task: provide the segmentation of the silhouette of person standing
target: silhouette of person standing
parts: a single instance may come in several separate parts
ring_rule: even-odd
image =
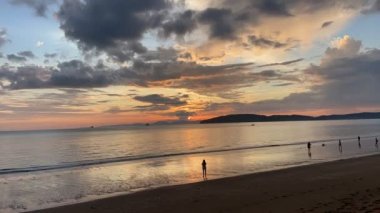
[[[339,150],[341,154],[342,152],[342,144],[340,138],[339,140]]]
[[[202,166],[203,178],[206,179],[207,179],[207,167],[206,166],[207,164],[205,160],[202,161]]]
[[[311,158],[311,143],[309,142],[308,141],[307,145],[309,158]]]
[[[359,135],[358,137],[358,145],[360,149],[361,147],[361,139]]]
[[[378,138],[376,137],[375,141],[375,145],[378,150]]]

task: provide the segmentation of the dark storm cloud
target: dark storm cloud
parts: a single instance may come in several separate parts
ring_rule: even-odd
[[[107,93],[109,94],[105,94],[106,96],[113,97],[124,97],[125,95],[116,94],[112,93]]]
[[[22,62],[26,62],[27,60],[27,58],[23,56],[19,56],[14,54],[9,54],[8,53],[7,58],[9,61],[17,63]]]
[[[274,16],[292,16],[288,8],[287,1],[279,0],[259,0],[255,1],[252,1],[253,6],[258,9],[261,13]]]
[[[172,48],[165,48],[159,47],[155,50],[150,50],[140,54],[140,55],[138,58],[138,60],[146,62],[150,62],[154,61],[159,62],[176,62],[179,57],[177,50],[176,50]]]
[[[61,24],[61,28],[65,33],[66,37],[79,42],[79,46],[83,49],[91,49],[94,47],[101,50],[105,50],[110,47],[115,47],[120,45],[120,43],[139,40],[149,30],[157,29],[162,32],[164,36],[168,37],[172,34],[182,36],[193,31],[199,22],[210,27],[210,37],[216,38],[229,39],[235,36],[236,29],[240,27],[240,23],[250,22],[252,14],[249,10],[234,12],[230,9],[226,8],[209,8],[202,11],[196,11],[186,10],[182,12],[173,14],[169,10],[174,3],[164,0],[144,0],[140,1],[122,0],[113,0],[109,1],[95,0],[65,0],[59,9],[58,16]],[[281,4],[274,2],[269,4],[264,1],[256,6],[269,13],[279,9],[274,7]]]
[[[282,83],[280,84],[276,84],[273,86],[279,87],[283,87],[293,85],[293,83]]]
[[[29,51],[22,51],[15,54],[9,54],[7,55],[7,59],[12,62],[18,63],[25,62],[29,59],[31,59],[35,58],[35,56],[33,52]]]
[[[114,84],[119,84],[120,79],[118,77],[118,73],[107,69],[103,69],[90,66],[81,61],[75,60],[65,62],[58,64],[57,68],[48,67],[30,66],[9,67],[5,66],[0,67],[0,78],[9,81],[9,85],[2,88],[11,89],[25,89],[48,88],[88,88],[105,87]]]
[[[153,104],[151,105],[161,105],[178,106],[182,106],[187,104],[187,102],[183,100],[179,97],[166,97],[162,95],[158,94],[150,94],[152,95],[142,96],[135,96],[134,99],[141,102]]]
[[[239,34],[249,28],[260,24],[263,17],[268,16],[275,18],[290,18],[301,14],[312,13],[333,7],[346,10],[348,9],[355,10],[359,9],[368,4],[366,1],[344,0],[322,0],[318,1],[312,0],[253,0],[235,0],[232,5],[229,0],[213,2],[213,7],[205,9],[204,11],[198,11],[197,22],[210,27],[210,38],[223,39],[232,39],[239,38]],[[263,45],[271,47],[283,47],[285,44],[263,38],[252,37],[252,41],[258,45]]]
[[[234,16],[231,10],[229,9],[209,8],[204,11],[200,14],[199,21],[204,24],[206,24],[210,26],[210,36],[213,38],[227,39],[231,39],[235,38],[236,27],[237,23],[236,24],[233,16]]]
[[[192,60],[193,58],[192,54],[188,52],[184,52],[186,53],[183,53],[179,55],[178,54],[178,58],[183,59]]]
[[[321,25],[321,27],[322,29],[328,27],[334,23],[334,21],[327,21],[325,22]]]
[[[298,82],[300,81],[298,77],[293,75],[284,74],[279,71],[270,70],[266,70],[261,72],[253,73],[247,70],[243,69],[238,69],[233,72],[228,73],[224,73],[217,75],[204,76],[201,78],[183,78],[165,85],[165,86],[177,88],[186,88],[199,93],[204,94],[210,93],[222,97],[227,93],[236,89],[255,85],[257,83],[263,82],[278,81],[278,80],[290,82]]]
[[[162,33],[163,33],[165,37],[169,37],[170,35],[174,34],[178,36],[183,36],[188,33],[192,32],[196,27],[196,22],[195,18],[196,12],[191,10],[187,10],[182,13],[174,15],[171,19],[163,24],[162,29],[163,27]]]
[[[357,9],[362,7],[365,3],[352,0],[322,0],[318,1],[312,0],[294,0],[290,1],[280,0],[236,0],[232,5],[230,1],[216,1],[208,8],[198,11],[185,9],[182,4],[175,1],[163,0],[142,0],[138,1],[130,0],[63,0],[57,13],[61,28],[64,32],[66,37],[76,42],[81,49],[86,52],[105,53],[113,60],[117,62],[133,61],[137,57],[149,51],[140,41],[146,33],[157,33],[166,39],[172,35],[182,37],[198,29],[207,27],[210,39],[220,39],[225,40],[240,39],[241,33],[261,23],[261,19],[268,16],[276,18],[289,18],[300,14],[311,13],[332,7],[343,9]],[[256,46],[263,48],[284,48],[290,45],[288,41],[282,42],[267,38],[259,37],[251,37],[251,42]],[[178,10],[172,8],[184,8]]]
[[[268,78],[273,77],[277,77],[282,75],[278,72],[274,70],[265,70],[263,71],[259,73],[257,73],[263,77],[270,77]]]
[[[261,68],[265,67],[276,66],[285,65],[289,65],[300,62],[304,60],[303,58],[298,58],[300,59],[297,59],[289,61],[274,63],[273,63],[268,64],[257,66]]]
[[[150,63],[146,63],[142,61],[135,61],[134,65],[129,69],[124,69],[121,73],[127,78],[139,85],[143,85],[147,86],[152,83],[157,82],[171,80],[177,80],[184,77],[201,77],[215,75],[221,75],[227,73],[231,73],[235,72],[240,71],[247,68],[252,65],[252,63],[238,64],[225,65],[217,66],[212,66],[200,65],[193,62],[166,62]]]
[[[209,66],[201,65],[191,62],[179,62],[157,63],[147,63],[140,61],[136,61],[134,65],[129,69],[122,69],[118,71],[121,77],[128,80],[129,84],[147,87],[185,88],[195,92],[204,94],[207,93],[221,96],[226,93],[235,89],[254,85],[254,83],[275,81],[296,82],[300,81],[296,76],[276,70],[266,70],[258,72],[253,72],[253,63],[224,65],[218,66]]]
[[[138,106],[134,107],[134,110],[141,111],[152,111],[150,112],[157,111],[165,111],[171,109],[172,107],[176,107],[185,106],[187,103],[186,99],[188,99],[188,96],[180,96],[182,95],[174,96],[166,96],[159,94],[149,94],[151,95],[141,96],[136,96],[132,98],[135,100],[141,102],[150,104],[151,105]]]
[[[17,89],[38,88],[42,88],[46,87],[46,83],[43,79],[49,78],[50,72],[51,71],[44,68],[36,66],[25,66],[17,67],[15,70],[10,67],[4,65],[0,67],[0,78],[1,80],[5,80],[9,82],[9,85],[5,86],[3,84],[2,88],[11,89]]]
[[[208,76],[201,78],[188,78],[170,82],[170,84],[165,84],[165,86],[177,88],[186,88],[199,93],[204,94],[211,94],[224,93],[231,90],[240,88],[245,87],[251,86],[260,81],[263,81],[256,75],[249,75],[251,74],[240,72],[242,73],[237,73],[224,75]]]
[[[64,0],[57,14],[60,21],[61,27],[67,37],[75,41],[78,41],[83,48],[91,48],[95,47],[101,49],[118,46],[119,42],[130,41],[135,41],[141,38],[146,31],[153,29],[159,26],[165,13],[164,10],[170,8],[170,3],[165,0],[141,0],[137,1],[129,0]]]
[[[76,88],[74,87],[82,88],[105,87],[110,85],[115,82],[116,77],[112,75],[115,73],[107,70],[96,69],[82,62],[83,61],[74,60],[73,61],[65,62],[59,64],[58,69],[53,72],[49,81],[49,85],[56,87],[69,87]]]
[[[117,62],[123,62],[131,60],[135,55],[136,54],[142,54],[147,52],[148,51],[146,47],[141,43],[137,41],[131,41],[127,43],[118,43],[120,44],[113,47],[109,47],[105,49],[105,50],[111,59]]]
[[[146,87],[165,84],[165,81],[179,81],[183,78],[197,78],[214,77],[221,76],[237,72],[247,71],[251,63],[245,64],[237,64],[217,66],[209,66],[199,65],[195,63],[177,62],[153,63],[147,63],[140,61],[136,61],[133,66],[129,68],[111,69],[105,66],[91,66],[79,60],[71,60],[73,61],[63,62],[54,67],[25,66],[13,67],[2,66],[0,70],[0,78],[10,82],[6,89],[23,89],[46,88],[89,88],[106,87],[112,85],[138,85]],[[172,87],[178,87],[173,82]]]
[[[261,15],[265,15],[277,17],[288,17],[292,16],[288,10],[288,1],[268,0],[259,0],[253,1],[243,0],[239,0],[233,3],[232,5],[230,1],[222,1],[215,3],[217,7],[208,8],[202,11],[198,11],[197,20],[200,24],[208,26],[210,30],[210,38],[223,39],[235,39],[239,37],[239,33],[245,30],[245,28],[254,26],[259,24],[260,18]],[[258,44],[270,43],[269,46],[282,46],[281,42],[277,44],[267,40],[261,40]]]
[[[117,62],[123,62],[131,60],[136,55],[147,52],[147,48],[139,41],[146,32],[159,28],[168,14],[167,10],[171,7],[171,3],[167,0],[142,0],[138,1],[128,0],[112,0],[108,1],[98,0],[64,0],[57,14],[60,21],[60,28],[64,31],[67,38],[77,42],[80,49],[87,51],[106,52],[111,59]]]
[[[30,7],[35,11],[36,15],[41,16],[46,16],[46,13],[50,5],[57,3],[57,0],[10,0],[10,3],[16,5],[24,5]]]
[[[282,43],[277,41],[262,37],[254,36],[256,35],[250,35],[252,36],[248,36],[248,40],[250,43],[251,44],[257,47],[264,48],[283,48],[288,46],[290,44],[284,43]]]
[[[35,58],[35,56],[33,52],[29,51],[23,51],[16,53],[20,56],[28,58]]]
[[[254,83],[275,81],[294,82],[300,82],[296,76],[276,70],[266,70],[258,72],[253,72],[254,67],[254,63],[235,64],[231,64],[216,66],[210,66],[202,65],[192,62],[179,62],[175,61],[159,62],[151,62],[135,61],[132,66],[126,68],[112,69],[103,65],[91,66],[79,60],[74,60],[60,63],[55,67],[22,66],[16,67],[2,67],[0,70],[0,78],[10,83],[1,87],[8,89],[62,88],[97,88],[115,85],[132,85],[146,87],[186,88],[192,91],[202,93],[208,93],[221,96],[235,89],[254,85]],[[169,103],[183,103],[183,97],[178,97],[172,100],[162,99]],[[145,98],[165,98],[156,96],[150,96]],[[140,101],[144,100],[144,97],[137,97]]]

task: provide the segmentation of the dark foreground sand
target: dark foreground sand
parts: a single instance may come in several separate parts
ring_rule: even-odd
[[[116,197],[67,206],[44,210],[38,212],[51,213],[76,212],[81,213],[94,212],[160,212],[164,213],[173,212],[273,212],[380,212],[380,155],[375,156],[352,159],[276,171],[208,181],[198,183],[167,187]]]

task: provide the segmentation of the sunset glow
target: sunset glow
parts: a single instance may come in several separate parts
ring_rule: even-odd
[[[314,115],[371,111],[380,111],[380,95],[376,92],[380,78],[380,44],[378,40],[380,15],[377,1],[310,1],[259,1],[237,0],[233,5],[226,1],[199,0],[189,1],[143,0],[136,3],[120,0],[51,0],[47,1],[31,0],[7,0],[0,3],[0,114],[0,131],[9,130],[67,128],[124,124],[141,124],[162,121],[197,121],[226,114],[251,113],[268,115],[275,114],[295,114]]]

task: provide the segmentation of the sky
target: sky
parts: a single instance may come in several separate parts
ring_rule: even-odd
[[[197,121],[220,115],[250,113],[270,115],[275,114],[290,114],[317,115],[380,111],[380,47],[379,35],[380,9],[380,0],[234,0],[233,4],[227,0],[5,0],[0,2],[0,131],[83,127],[124,124],[147,123],[162,121]]]

